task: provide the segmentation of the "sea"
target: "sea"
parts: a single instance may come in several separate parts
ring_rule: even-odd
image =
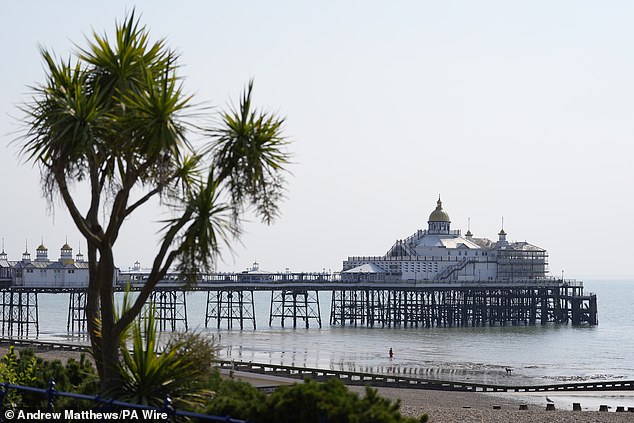
[[[379,328],[329,326],[331,294],[320,291],[319,298],[322,321],[321,329],[312,319],[309,328],[282,327],[278,320],[269,325],[270,292],[255,292],[257,330],[253,330],[248,322],[245,329],[205,328],[206,293],[187,293],[187,309],[189,330],[196,330],[214,338],[219,348],[218,355],[220,359],[237,361],[385,374],[392,373],[422,378],[464,382],[468,381],[510,385],[539,385],[572,382],[634,380],[634,281],[584,281],[584,293],[597,293],[599,325],[595,326],[573,326],[569,324],[434,328]],[[38,339],[46,341],[87,343],[85,336],[69,335],[67,331],[68,296],[60,294],[40,294],[38,298],[40,330]],[[392,360],[389,356],[390,347],[395,354]],[[505,368],[513,369],[510,375]]]

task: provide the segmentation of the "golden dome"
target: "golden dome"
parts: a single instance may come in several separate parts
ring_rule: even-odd
[[[439,197],[436,209],[431,213],[429,217],[428,222],[450,222],[450,218],[448,214],[442,209],[442,203],[439,195]]]

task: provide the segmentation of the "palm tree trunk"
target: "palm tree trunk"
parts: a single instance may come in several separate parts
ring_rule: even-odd
[[[100,380],[100,391],[103,396],[116,387],[120,380],[118,369],[120,339],[121,331],[115,328],[115,310],[113,292],[113,284],[115,269],[111,248],[99,248],[100,258],[96,263],[96,249],[89,246],[89,256],[93,256],[91,261],[86,312],[93,355]]]

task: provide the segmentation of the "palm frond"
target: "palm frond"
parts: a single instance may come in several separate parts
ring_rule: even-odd
[[[284,119],[271,114],[256,110],[252,106],[253,81],[250,81],[247,88],[243,94],[238,107],[222,114],[222,127],[210,131],[213,138],[212,148],[213,162],[218,179],[228,184],[233,203],[239,213],[245,203],[250,202],[255,205],[256,210],[265,222],[269,223],[277,216],[279,200],[283,197],[284,185],[283,173],[290,159],[290,155],[286,150],[288,142],[282,134]]]

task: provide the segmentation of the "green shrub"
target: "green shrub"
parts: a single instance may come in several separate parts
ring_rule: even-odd
[[[26,382],[31,384],[34,378],[35,362],[31,361],[27,365],[26,361],[21,361],[18,357],[13,346],[10,346],[8,352],[5,354],[0,363],[0,379],[2,382],[19,385],[23,385]],[[14,390],[9,390],[2,404],[8,408],[14,408],[21,407],[28,403],[24,401],[24,397],[21,392]],[[27,397],[32,394],[28,394],[26,399],[32,399]]]
[[[36,357],[32,349],[24,349],[19,351],[19,357],[16,353],[14,346],[10,346],[8,351],[0,362],[0,380],[6,382],[18,385],[47,389],[51,380],[55,381],[55,389],[59,391],[74,392],[89,394],[96,394],[97,383],[96,372],[90,361],[82,352],[79,362],[70,357],[65,365],[59,360],[44,360],[40,357]],[[41,394],[15,390],[9,390],[8,394],[3,403],[4,406],[15,409],[36,410],[46,406],[47,400],[45,396]],[[64,398],[58,398],[56,402],[59,406],[67,404],[71,401]]]
[[[400,413],[400,401],[393,402],[379,396],[376,389],[366,388],[365,396],[361,398],[355,393],[351,392],[340,380],[332,379],[322,383],[307,379],[304,383],[282,386],[267,396],[252,386],[245,383],[231,380],[215,380],[213,388],[216,394],[206,410],[208,414],[229,415],[235,418],[246,419],[255,423],[319,423],[326,422],[349,423],[404,423],[427,422],[427,414],[418,419],[403,417]]]
[[[210,387],[215,393],[214,397],[209,403],[204,413],[222,416],[231,416],[235,418],[246,419],[250,421],[257,422],[259,416],[262,416],[265,411],[266,396],[256,388],[249,384],[244,382],[233,380],[222,380],[217,372],[211,380]]]

